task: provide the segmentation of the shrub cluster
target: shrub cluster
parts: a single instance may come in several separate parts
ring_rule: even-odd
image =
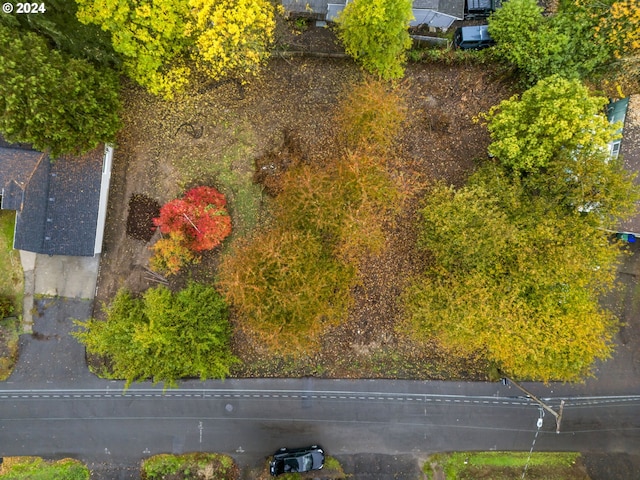
[[[106,310],[107,321],[92,319],[86,322],[77,322],[84,329],[74,334],[86,347],[88,353],[105,357],[110,365],[110,372],[102,372],[113,378],[124,378],[129,386],[132,381],[150,379],[155,382],[164,381],[170,386],[174,385],[177,379],[185,377],[214,378],[223,378],[228,375],[230,367],[237,361],[231,353],[229,344],[231,331],[228,319],[228,308],[223,298],[212,287],[191,283],[186,288],[174,294],[168,288],[161,286],[147,290],[141,298],[135,298],[128,290],[120,290]]]

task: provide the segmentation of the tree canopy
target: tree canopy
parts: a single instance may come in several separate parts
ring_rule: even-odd
[[[272,42],[275,28],[274,9],[273,4],[268,0],[189,0],[196,19],[188,24],[187,29],[195,38],[195,47],[193,57],[200,70],[213,79],[218,79],[229,74],[242,79],[246,79],[257,74],[263,63],[269,58],[270,52],[269,47]]]
[[[35,33],[46,39],[49,46],[73,58],[86,60],[98,67],[106,67],[118,69],[121,65],[121,60],[112,47],[109,35],[94,24],[84,25],[76,18],[77,6],[75,1],[61,0],[47,0],[45,6],[47,11],[43,14],[32,14],[26,15],[17,13],[16,9],[11,13],[3,13],[0,17],[0,24]]]
[[[161,285],[146,291],[142,298],[135,298],[127,290],[120,290],[110,305],[105,308],[107,321],[91,319],[86,322],[77,322],[84,330],[73,334],[86,346],[88,353],[106,357],[111,368],[106,374],[112,378],[125,378],[128,387],[133,381],[151,379],[155,382],[162,381],[173,387],[178,379],[186,377],[198,377],[202,380],[210,378],[223,378],[228,375],[230,367],[237,361],[232,354],[229,346],[231,331],[228,319],[228,309],[224,300],[212,287],[191,283],[186,288],[176,293]]]
[[[352,288],[356,285],[362,258],[383,252],[386,238],[384,229],[401,205],[403,194],[388,172],[385,154],[403,120],[405,109],[400,90],[389,90],[379,81],[370,80],[351,89],[340,105],[337,117],[351,150],[318,166],[300,162],[292,166],[283,174],[278,194],[272,201],[268,226],[243,242],[236,243],[224,257],[220,266],[219,285],[237,313],[244,332],[259,339],[262,345],[274,353],[285,356],[309,355],[318,349],[327,330],[346,321],[352,301]]]
[[[16,28],[0,25],[0,131],[8,141],[29,143],[39,150],[50,150],[53,157],[66,153],[79,153],[91,150],[100,143],[113,141],[121,125],[118,115],[120,105],[118,97],[118,84],[116,76],[106,69],[98,70],[85,60],[72,58],[56,50],[51,50],[43,38],[32,32],[25,32]]]
[[[438,339],[446,345],[467,353],[482,352],[500,368],[514,377],[547,381],[552,380],[577,381],[588,375],[594,360],[608,358],[612,349],[612,336],[617,325],[614,315],[599,306],[598,297],[612,288],[619,250],[598,227],[584,221],[580,215],[568,214],[547,198],[530,195],[495,167],[473,175],[469,185],[457,190],[439,184],[431,191],[422,210],[420,245],[434,256],[433,266],[404,294],[409,315],[408,329],[418,339]]]
[[[574,9],[578,9],[593,20],[595,27],[595,36],[602,41],[609,47],[616,58],[637,54],[640,50],[640,9],[636,0],[571,0],[570,4]]]
[[[608,150],[608,143],[615,138],[619,124],[610,124],[603,111],[608,99],[602,97],[592,96],[587,88],[578,80],[569,80],[556,75],[540,81],[533,87],[523,93],[521,97],[515,96],[492,108],[484,118],[488,120],[488,126],[492,142],[489,147],[489,153],[499,159],[502,163],[515,171],[533,171],[547,165],[554,158],[560,155],[572,156],[597,154]]]
[[[567,78],[588,78],[595,81],[619,82],[637,89],[639,68],[637,55],[640,50],[640,15],[636,0],[561,0],[549,7],[545,13],[535,0],[509,0],[489,18],[489,32],[498,43],[492,52],[517,69],[526,84],[531,85],[548,76],[557,74]]]
[[[346,52],[362,64],[365,70],[384,79],[390,79],[401,78],[404,74],[404,64],[406,60],[406,51],[411,47],[411,39],[408,32],[409,23],[413,17],[412,8],[412,0],[355,0],[348,3],[337,19],[338,27],[338,35],[344,44]]]
[[[528,82],[534,83],[538,80],[550,75],[562,72],[570,76],[576,75],[575,66],[571,60],[571,52],[567,49],[570,38],[553,26],[550,20],[542,15],[542,9],[535,0],[509,0],[489,18],[489,31],[491,36],[497,43],[494,49],[494,53],[519,69]]]
[[[113,48],[124,57],[124,68],[129,76],[152,93],[172,98],[175,93],[183,90],[188,83],[195,67],[197,71],[215,79],[231,74],[244,78],[254,74],[267,57],[275,26],[273,5],[267,0],[115,0],[78,0],[78,18],[84,23],[94,23],[111,33]]]
[[[605,231],[634,212],[639,193],[631,174],[625,171],[620,161],[609,157],[608,145],[619,125],[611,125],[602,112],[606,99],[592,96],[578,79],[570,80],[556,75],[539,81],[534,87],[492,108],[486,117],[492,140],[488,151],[497,158],[481,167],[460,190],[437,184],[426,197],[420,224],[420,247],[433,255],[433,263],[405,294],[409,333],[416,338],[437,340],[464,353],[480,352],[508,374],[525,379],[578,381],[589,375],[595,360],[608,358],[612,349],[612,337],[618,325],[614,315],[599,305],[599,299],[613,288],[620,249]]]

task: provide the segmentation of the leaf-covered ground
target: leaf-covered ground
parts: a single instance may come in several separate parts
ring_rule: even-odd
[[[341,153],[334,116],[338,100],[363,74],[349,59],[305,57],[274,58],[260,78],[245,87],[233,82],[203,83],[172,103],[160,100],[131,85],[125,88],[124,128],[118,139],[96,307],[109,300],[122,285],[139,292],[153,285],[147,272],[150,242],[129,235],[132,219],[145,216],[131,207],[143,195],[162,205],[191,186],[205,184],[217,185],[227,196],[234,223],[233,241],[264,221],[264,205],[281,172],[288,167],[291,155],[303,156],[305,161],[321,164]],[[236,328],[234,350],[245,362],[234,374],[240,376],[290,376],[428,378],[484,378],[488,367],[482,359],[462,358],[435,345],[419,346],[401,337],[396,328],[402,315],[399,296],[410,277],[419,273],[429,259],[416,249],[416,212],[428,184],[438,180],[459,185],[474,167],[474,160],[485,158],[489,135],[472,118],[510,95],[509,86],[498,81],[490,66],[423,64],[409,65],[404,83],[409,107],[408,120],[394,148],[393,174],[412,194],[399,216],[388,223],[388,246],[381,255],[367,259],[362,266],[362,280],[353,292],[355,300],[348,323],[326,333],[323,349],[313,357],[297,360],[271,357]],[[209,253],[189,275],[203,281],[213,281],[220,252]],[[186,282],[186,275],[171,281],[177,287]],[[299,36],[301,43],[309,34],[306,30]]]

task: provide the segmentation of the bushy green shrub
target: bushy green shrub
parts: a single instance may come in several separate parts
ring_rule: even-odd
[[[4,318],[9,317],[14,311],[14,307],[12,299],[3,295],[0,295],[0,320]]]
[[[179,455],[165,454],[155,455],[146,459],[142,463],[141,471],[143,480],[161,480],[171,476],[171,478],[210,478],[218,480],[237,480],[239,477],[239,468],[233,459],[227,455],[212,453],[206,453],[199,452]]]
[[[230,367],[238,360],[231,354],[229,343],[231,331],[228,319],[228,308],[223,298],[211,287],[192,283],[175,294],[162,285],[146,291],[142,298],[135,298],[127,290],[120,290],[110,305],[106,307],[107,321],[92,319],[86,322],[76,322],[85,329],[74,334],[86,347],[88,353],[104,356],[109,360],[111,371],[106,373],[113,378],[124,378],[129,386],[132,381],[150,379],[156,382],[162,381],[171,386],[182,377],[223,378],[228,375]]]
[[[406,60],[406,52],[411,46],[411,39],[408,31],[409,23],[413,16],[411,0],[355,0],[348,3],[337,19],[338,27],[338,35],[344,44],[346,52],[362,65],[367,71],[386,80],[404,77],[404,64]]]

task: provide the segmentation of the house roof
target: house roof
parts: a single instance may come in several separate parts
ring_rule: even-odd
[[[326,15],[328,20],[333,20],[346,4],[347,0],[282,0],[282,4],[286,11],[292,12],[313,14],[311,13]],[[465,0],[413,0],[414,17],[417,10],[423,20],[426,16],[422,10],[428,10],[462,19],[464,16],[464,10]]]
[[[2,196],[2,202],[0,208],[16,210],[21,206],[23,190],[38,164],[46,154],[32,150],[28,145],[22,144],[9,144],[0,135],[0,193]]]
[[[82,156],[65,156],[52,160],[45,154],[4,142],[0,148],[0,179],[3,183],[3,197],[2,208],[17,210],[14,248],[23,250],[52,255],[93,256],[95,252],[96,231],[100,201],[104,147],[98,148]]]

